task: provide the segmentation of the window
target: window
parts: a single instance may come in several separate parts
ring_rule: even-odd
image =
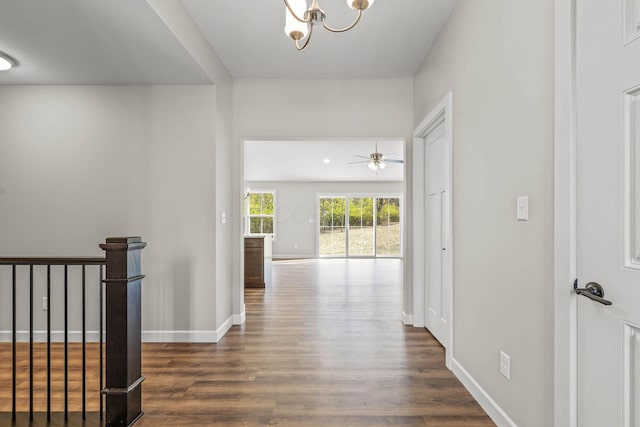
[[[402,232],[400,220],[401,216],[401,199],[396,194],[389,196],[353,195],[336,195],[318,196],[318,255],[328,257],[397,257],[402,256]]]
[[[264,235],[271,234],[275,240],[276,229],[275,216],[275,209],[276,199],[274,190],[251,190],[246,200],[246,229],[248,235]]]

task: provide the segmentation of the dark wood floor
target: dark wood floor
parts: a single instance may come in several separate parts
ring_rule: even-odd
[[[423,329],[403,326],[400,321],[401,301],[401,261],[396,259],[366,260],[347,260],[276,261],[273,268],[274,284],[265,290],[255,289],[245,291],[247,318],[245,325],[233,327],[219,344],[144,344],[143,349],[143,370],[147,377],[143,389],[145,414],[136,426],[425,426],[494,426],[492,422],[454,376],[444,367],[444,349]],[[7,395],[1,392],[8,384],[4,373],[0,371],[0,412],[7,406]],[[0,345],[0,360],[4,369],[10,356]],[[91,410],[97,407],[97,398],[88,403]]]

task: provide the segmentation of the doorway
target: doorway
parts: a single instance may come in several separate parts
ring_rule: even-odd
[[[393,208],[386,208],[381,196],[402,199],[406,193],[406,184],[404,163],[405,155],[405,140],[401,138],[325,139],[310,140],[280,139],[258,139],[244,140],[241,146],[241,163],[239,179],[239,220],[242,226],[238,236],[240,243],[238,285],[234,287],[234,307],[244,308],[244,255],[243,250],[245,234],[252,232],[250,217],[261,218],[262,231],[264,235],[264,224],[273,222],[273,260],[317,258],[317,229],[319,223],[317,201],[318,194],[345,194],[351,196],[378,197],[381,208],[376,217],[378,254],[384,253],[383,238],[389,220],[394,221]],[[250,201],[251,194],[259,192],[273,194],[273,212],[255,204],[253,213]],[[404,233],[404,213],[401,208],[398,228]],[[254,219],[255,230],[258,230],[258,219]],[[403,312],[410,312],[405,305]],[[386,212],[388,219],[382,219]],[[405,287],[404,292],[412,292]],[[237,315],[241,320],[245,315]]]
[[[452,93],[449,92],[415,130],[412,158],[413,162],[413,216],[414,220],[413,263],[413,292],[414,326],[427,328],[438,340],[446,350],[446,365],[450,370],[453,356],[453,285],[452,192]]]
[[[638,251],[640,217],[638,211],[640,196],[638,191],[640,132],[640,45],[638,27],[638,3],[634,1],[606,2],[579,0],[558,0],[556,6],[556,166],[555,249],[555,421],[557,425],[580,426],[613,425],[640,426],[640,338],[640,311],[638,307],[640,271]]]

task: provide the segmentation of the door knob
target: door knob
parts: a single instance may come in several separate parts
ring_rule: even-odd
[[[605,295],[603,287],[599,284],[595,282],[590,282],[583,288],[578,288],[577,279],[574,282],[574,290],[576,294],[584,296],[595,301],[604,305],[612,305],[612,302],[604,298]]]

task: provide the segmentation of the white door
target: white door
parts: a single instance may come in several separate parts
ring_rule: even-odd
[[[448,278],[446,264],[451,251],[447,252],[448,240],[446,223],[448,216],[447,208],[449,195],[447,191],[448,163],[444,121],[429,133],[425,139],[426,150],[425,199],[425,221],[426,243],[425,247],[426,265],[425,276],[426,280],[425,303],[425,325],[444,347],[449,347],[448,303],[451,291]]]
[[[577,298],[578,324],[578,423],[579,427],[628,426],[640,427],[640,39],[632,40],[640,29],[640,0],[577,0],[576,40],[577,136],[577,248],[578,287],[583,288],[590,282],[597,282],[604,290],[604,298],[613,303],[609,306],[581,296]]]

